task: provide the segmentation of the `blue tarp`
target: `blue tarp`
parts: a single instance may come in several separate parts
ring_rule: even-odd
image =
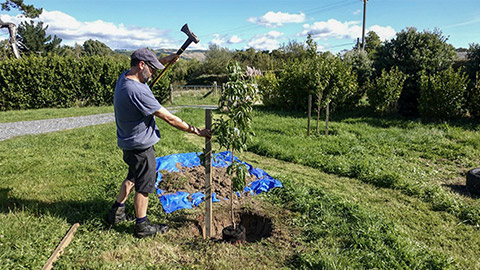
[[[161,203],[165,212],[170,213],[182,209],[187,209],[198,206],[202,202],[204,201],[205,196],[202,192],[198,192],[191,194],[179,191],[175,193],[166,194],[165,191],[158,188],[158,184],[162,181],[162,175],[159,171],[155,187]],[[248,192],[254,195],[269,191],[271,189],[277,187],[283,187],[282,183],[278,180],[273,178],[262,169],[256,168],[245,162],[240,161],[237,157],[234,156],[234,160],[246,165],[249,173],[257,179],[249,184],[244,188],[244,192]],[[162,170],[173,172],[179,172],[176,166],[179,162],[182,167],[189,167],[200,166],[200,160],[198,156],[201,153],[195,152],[187,153],[174,154],[157,158],[157,171]],[[229,150],[224,152],[216,153],[212,159],[212,167],[227,167],[230,163],[232,154]],[[212,193],[212,201],[216,202],[220,201],[216,197],[216,193]],[[192,199],[189,201],[189,194]],[[236,194],[240,196],[240,192]]]

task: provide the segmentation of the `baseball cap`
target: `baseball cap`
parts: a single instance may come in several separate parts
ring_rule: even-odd
[[[159,70],[164,68],[164,67],[159,61],[156,56],[154,52],[146,48],[140,48],[142,49],[138,49],[132,53],[131,58],[131,59],[135,59],[143,61],[148,62],[154,67]]]

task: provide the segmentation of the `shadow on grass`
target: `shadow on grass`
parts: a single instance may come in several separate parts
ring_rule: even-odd
[[[447,188],[453,192],[463,196],[466,197],[468,197],[474,199],[480,198],[480,195],[472,194],[474,193],[469,192],[466,186],[467,185],[459,184],[444,184],[443,186]]]
[[[8,213],[19,210],[29,213],[35,216],[48,215],[66,219],[67,222],[71,224],[78,223],[82,224],[89,223],[95,220],[102,220],[105,226],[108,226],[105,220],[105,217],[112,202],[96,198],[88,201],[75,201],[67,200],[52,202],[48,202],[32,199],[22,199],[11,197],[11,188],[0,188],[0,213]]]
[[[66,200],[54,202],[47,202],[31,199],[24,199],[12,198],[11,193],[12,189],[8,188],[0,188],[0,213],[6,214],[17,211],[24,211],[34,216],[38,217],[44,215],[48,215],[64,219],[70,224],[78,223],[82,224],[92,224],[96,227],[102,228],[106,230],[113,229],[121,233],[131,234],[133,231],[134,220],[117,224],[112,226],[106,222],[106,217],[109,210],[112,205],[113,200],[108,200],[96,198],[86,201],[76,201]],[[188,223],[192,223],[200,229],[199,221],[188,217],[188,214],[178,211],[179,212],[167,217],[163,217],[171,228],[178,228],[184,226]]]

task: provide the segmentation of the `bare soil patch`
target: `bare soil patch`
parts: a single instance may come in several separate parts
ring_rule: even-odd
[[[271,217],[268,216],[263,209],[262,203],[246,192],[241,196],[233,196],[235,222],[246,228],[246,242],[256,242],[269,237],[275,232],[274,223]],[[212,167],[212,172],[213,192],[217,193],[217,198],[220,199],[220,203],[214,203],[212,223],[213,240],[220,241],[222,237],[222,230],[232,224],[230,213],[230,205],[231,191],[230,187],[231,183],[231,177],[227,173],[225,168]],[[168,193],[183,191],[191,194],[200,191],[205,192],[205,170],[203,166],[199,166],[188,168],[177,164],[178,172],[159,171],[162,173],[162,179],[158,187]],[[194,230],[196,235],[205,235],[205,227],[204,216],[200,215],[197,220],[196,225]],[[257,179],[252,176],[249,176],[246,181],[247,184]],[[221,200],[226,198],[228,200]]]
[[[173,193],[179,191],[187,192],[191,194],[200,191],[205,193],[205,169],[203,166],[187,167],[183,167],[177,162],[177,167],[181,172],[176,172],[160,171],[162,174],[162,180],[159,184],[158,187],[168,193]],[[218,199],[230,198],[231,196],[230,192],[231,178],[227,173],[225,168],[212,167],[212,191],[215,192]],[[248,176],[246,180],[247,184],[255,180],[254,176]]]

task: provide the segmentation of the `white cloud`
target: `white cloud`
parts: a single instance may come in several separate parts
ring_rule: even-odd
[[[269,31],[267,35],[274,38],[279,38],[277,37],[283,36],[283,33],[276,31]]]
[[[243,40],[236,35],[233,35],[229,40],[229,44],[236,44],[242,42]]]
[[[284,35],[283,34],[283,33],[276,31],[270,31],[269,33],[261,35],[257,35],[252,38],[249,42],[247,48],[253,48],[257,50],[268,50],[270,51],[278,48],[280,43],[278,39],[279,38]]]
[[[334,19],[329,19],[328,21],[314,22],[312,25],[306,24],[303,25],[303,30],[301,34],[303,36],[310,34],[314,38],[326,39],[330,38],[334,38],[341,39],[348,38],[352,39],[357,37],[359,32],[361,35],[361,27],[359,26],[359,22],[355,21],[347,22],[349,21],[343,23]]]
[[[236,44],[242,42],[243,40],[236,35],[230,36],[230,37],[227,35],[214,34],[213,36],[214,38],[210,41],[209,45],[210,44],[221,46],[232,44]]]
[[[7,14],[0,14],[0,17],[2,21],[7,22],[11,22],[17,24],[21,21],[26,20],[19,17],[21,16],[19,16],[13,17]]]
[[[373,31],[379,36],[381,41],[389,40],[395,37],[396,33],[396,31],[391,27],[390,26],[384,27],[378,25],[374,25],[370,27],[369,27],[367,32],[369,31]]]
[[[352,13],[355,15],[357,15],[361,13],[362,12],[359,8],[358,10],[356,10]]]
[[[167,32],[155,28],[151,28],[131,26],[126,26],[122,24],[116,24],[99,20],[87,22],[82,22],[67,14],[59,11],[50,11],[44,10],[38,19],[34,19],[34,21],[44,21],[44,26],[48,26],[47,32],[52,35],[56,35],[63,40],[62,44],[73,45],[76,43],[80,44],[89,39],[99,40],[108,46],[113,49],[132,49],[140,47],[161,48],[174,48],[178,45],[167,38]],[[18,24],[23,21],[30,20],[19,16],[14,17],[7,15],[1,15],[1,20],[12,22]]]
[[[218,34],[213,34],[214,38],[210,41],[210,44],[221,46],[226,43],[226,40],[225,36],[221,36]]]
[[[361,37],[362,33],[362,29],[361,22],[357,21],[351,21],[341,22],[334,19],[330,19],[327,21],[315,22],[312,24],[304,24],[303,27],[304,30],[300,33],[303,37],[309,34],[315,39],[321,39],[326,40],[331,38],[338,39],[355,39]],[[371,31],[375,31],[379,36],[382,40],[386,40],[390,39],[394,37],[396,33],[392,27],[388,26],[385,27],[377,25],[375,25],[368,28],[366,32]]]
[[[303,13],[296,14],[292,14],[280,12],[274,12],[270,11],[261,17],[251,17],[246,20],[249,22],[269,27],[277,27],[287,23],[300,23],[305,22],[307,16]]]

